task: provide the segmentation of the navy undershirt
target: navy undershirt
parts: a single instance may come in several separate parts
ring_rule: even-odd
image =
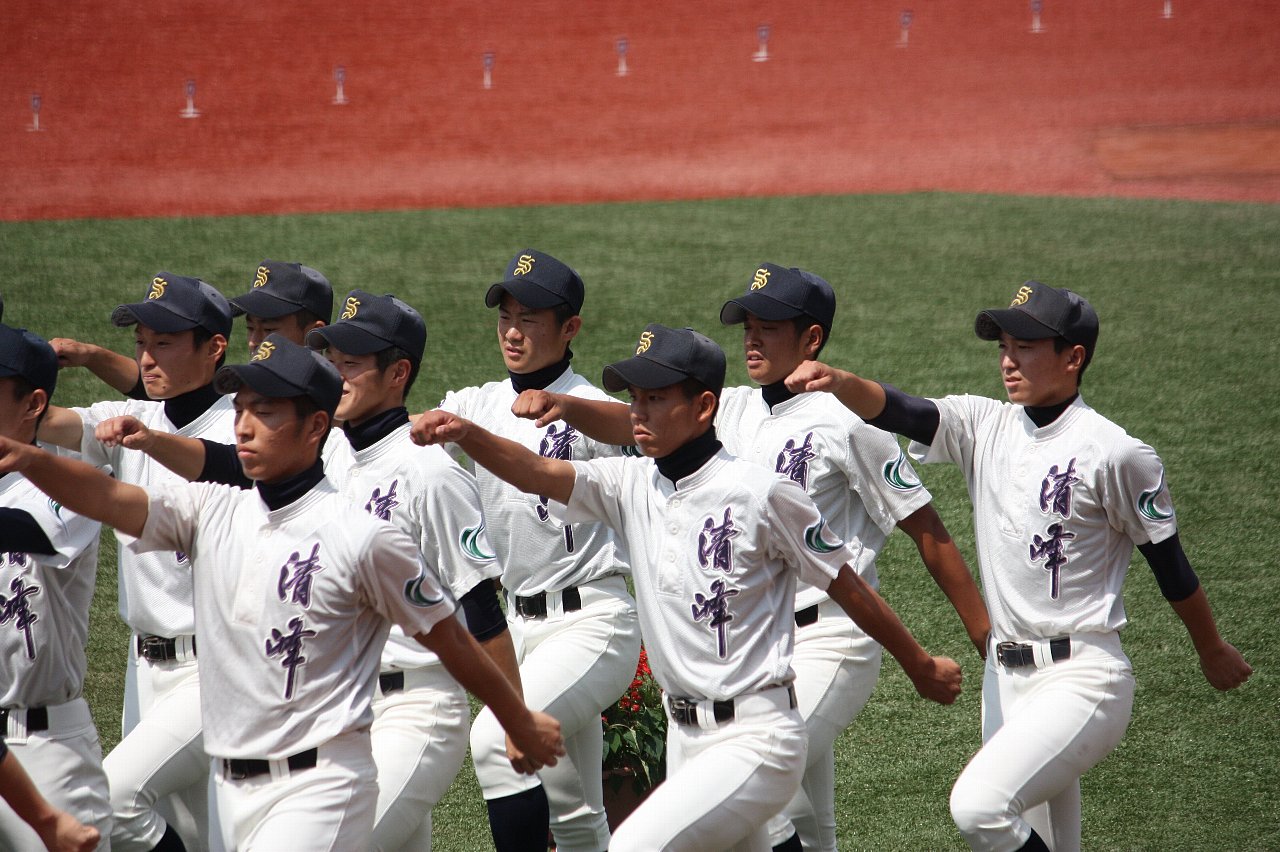
[[[194,390],[163,401],[164,409],[167,418],[179,429],[183,428],[188,425],[209,410],[223,396],[213,389],[212,383]]]
[[[343,430],[354,451],[361,451],[373,445],[410,421],[406,407],[400,406],[383,412],[354,425],[349,422],[344,424]]]
[[[569,368],[573,354],[571,349],[566,348],[566,354],[562,359],[554,364],[529,373],[520,374],[508,371],[509,376],[513,387],[517,393],[533,389],[541,390],[547,387],[563,375]]]
[[[318,458],[309,468],[298,474],[274,483],[258,482],[257,487],[261,498],[270,510],[274,511],[285,507],[302,497],[318,484],[324,477],[323,464]]]
[[[710,426],[704,433],[685,444],[667,456],[655,460],[659,472],[674,484],[683,478],[697,471],[712,457],[718,453],[723,444],[716,438],[715,426]]]
[[[769,406],[771,413],[774,407],[790,399],[794,398],[797,394],[786,388],[785,379],[771,384],[761,386],[762,395],[765,403]]]

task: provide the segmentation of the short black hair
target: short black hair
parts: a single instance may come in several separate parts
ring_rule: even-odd
[[[18,402],[32,394],[37,388],[25,378],[21,376],[15,375],[10,377],[13,381],[11,386],[12,390],[12,398],[15,403]],[[44,417],[47,413],[51,404],[51,393],[50,398],[46,402],[46,406],[37,419],[35,424],[37,431]]]
[[[315,323],[328,324],[326,319],[306,309],[300,309],[288,315],[294,319],[299,329],[306,328],[315,324]]]
[[[315,413],[323,412],[328,414],[331,426],[333,419],[333,413],[325,411],[309,396],[301,395],[288,398],[294,407],[297,420],[303,421]],[[327,430],[321,438],[318,450],[322,451],[328,436]]]
[[[1068,341],[1065,337],[1059,336],[1052,339],[1055,353],[1060,354],[1067,349],[1079,344],[1074,344]],[[1077,387],[1081,386],[1083,376],[1091,361],[1093,353],[1090,349],[1086,347],[1086,354],[1081,368],[1077,374]]]
[[[196,326],[191,329],[192,335],[193,349],[197,349],[201,347],[215,336],[215,333],[202,326]],[[214,366],[215,371],[223,366],[226,356],[226,348]]]
[[[802,336],[812,325],[818,325],[822,330],[822,338],[818,348],[810,358],[815,361],[825,347],[830,336],[830,328],[825,325],[816,319],[807,315],[802,314],[791,319],[797,337]]]
[[[562,325],[573,317],[579,314],[572,306],[565,302],[561,302],[553,307],[555,319],[558,325]]]
[[[410,373],[404,389],[404,400],[408,399],[409,393],[418,375],[420,368],[419,360],[413,358],[400,347],[392,346],[378,351],[375,355],[375,365],[379,372],[383,373],[392,365],[400,360],[407,360],[410,364]]]

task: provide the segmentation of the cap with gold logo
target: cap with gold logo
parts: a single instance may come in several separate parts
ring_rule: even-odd
[[[307,334],[306,343],[312,349],[323,350],[331,346],[345,353],[356,355],[373,354],[394,346],[405,352],[414,363],[420,363],[424,352],[427,332],[424,320],[414,308],[391,294],[380,296],[360,290],[353,290],[346,299],[339,320],[333,324],[312,330]]]
[[[332,320],[333,304],[333,289],[327,278],[317,270],[295,262],[283,262],[266,259],[257,267],[249,293],[229,299],[234,315],[248,314],[265,318],[277,318],[301,311],[307,311],[327,323]]]
[[[175,333],[200,327],[212,334],[230,336],[232,321],[231,305],[214,287],[199,279],[161,271],[149,282],[144,301],[117,306],[111,316],[112,323],[119,327],[141,324],[159,333]]]
[[[259,346],[248,364],[222,366],[214,376],[214,389],[223,394],[234,393],[246,386],[264,396],[274,398],[307,397],[332,417],[342,394],[343,380],[334,366],[317,353],[296,344],[278,333],[271,333]]]
[[[718,344],[690,328],[674,329],[654,323],[648,325],[639,337],[634,356],[604,367],[602,382],[607,391],[616,392],[624,390],[631,386],[647,389],[663,388],[692,378],[718,395],[723,388],[726,370],[726,357]]]
[[[1063,288],[1055,288],[1031,279],[1020,286],[1008,308],[984,310],[977,315],[975,322],[975,334],[984,340],[998,340],[1003,332],[1016,339],[1029,340],[1062,337],[1069,343],[1083,345],[1091,359],[1099,333],[1099,318],[1089,302],[1074,292]]]
[[[504,281],[491,285],[484,298],[488,307],[497,307],[504,292],[508,293],[519,303],[529,308],[538,309],[552,308],[562,304],[568,305],[576,315],[580,313],[584,299],[584,286],[581,278],[573,269],[550,255],[533,249],[525,249],[514,257],[508,265]]]
[[[798,268],[787,268],[765,262],[756,269],[744,295],[730,300],[723,305],[720,316],[721,322],[726,325],[743,323],[749,313],[767,321],[780,321],[805,316],[828,331],[832,327],[835,311],[835,294],[828,282],[814,274]]]

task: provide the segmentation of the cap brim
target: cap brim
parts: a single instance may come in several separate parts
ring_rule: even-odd
[[[1003,332],[1016,339],[1034,340],[1057,337],[1059,333],[1035,319],[1023,311],[1013,308],[985,310],[979,313],[975,320],[975,332],[979,338],[986,340],[998,340]]]
[[[156,302],[152,301],[118,306],[111,315],[111,322],[118,327],[125,327],[136,324],[142,324],[159,333],[174,333],[193,329],[200,325],[198,322],[178,314]]]
[[[352,355],[363,355],[378,352],[396,345],[361,328],[353,323],[340,321],[337,323],[314,329],[308,333],[305,341],[308,347],[314,350],[321,350],[331,347]]]
[[[607,391],[614,392],[624,391],[631,386],[647,389],[663,388],[683,381],[688,378],[687,374],[673,368],[663,365],[641,356],[637,356],[606,366],[603,371],[602,382]]]
[[[733,325],[745,322],[747,315],[751,314],[767,321],[777,321],[795,318],[804,314],[802,309],[779,301],[760,292],[752,292],[725,302],[720,314],[720,321],[725,325]]]
[[[289,398],[308,395],[308,390],[285,380],[261,363],[251,362],[247,364],[228,365],[219,369],[215,376],[213,384],[215,390],[222,394],[233,394],[246,385],[259,394],[271,398]]]
[[[551,292],[532,282],[521,279],[513,279],[491,285],[486,294],[485,301],[487,307],[493,308],[499,305],[504,292],[508,293],[519,303],[529,308],[538,309],[552,308],[562,304],[567,304],[561,296]]]
[[[279,318],[305,309],[304,306],[278,297],[263,290],[255,290],[230,300],[233,317],[247,314],[267,318]]]

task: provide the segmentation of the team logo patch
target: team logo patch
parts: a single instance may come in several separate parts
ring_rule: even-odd
[[[914,471],[908,463],[905,453],[900,451],[897,459],[884,465],[882,472],[885,482],[892,488],[899,491],[910,491],[920,487],[921,483]]]
[[[807,528],[804,537],[806,546],[815,553],[824,554],[833,552],[843,546],[843,541],[837,538],[833,541],[828,541],[824,534],[830,534],[824,518],[817,523]]]
[[[651,331],[644,331],[640,336],[635,354],[638,355],[642,354],[648,350],[652,344],[654,335]]]
[[[1034,292],[1030,287],[1023,285],[1017,292],[1009,307],[1016,307],[1027,303]]]
[[[264,266],[259,266],[256,273],[255,279],[252,286],[256,289],[265,286],[268,282],[269,270]]]
[[[166,290],[168,281],[160,277],[153,278],[151,289],[146,300],[154,300],[162,298]]]
[[[434,599],[424,595],[421,587],[426,577],[420,574],[417,578],[406,583],[404,587],[404,594],[405,600],[415,607],[424,608],[431,607],[444,601],[443,595]]]
[[[263,341],[255,352],[251,359],[251,362],[264,361],[270,358],[276,348],[276,343],[269,341]]]
[[[517,260],[513,270],[513,274],[518,275],[527,275],[532,269],[535,262],[535,258],[527,254],[522,254]]]
[[[482,561],[489,561],[496,558],[496,554],[488,553],[489,547],[485,531],[485,525],[483,521],[478,527],[465,528],[460,535],[459,542],[464,553],[473,560]]]
[[[359,299],[353,296],[349,296],[346,301],[340,316],[340,320],[348,320],[353,318],[357,315],[360,304]]]
[[[1171,506],[1167,511],[1157,506],[1157,501],[1161,494],[1166,493],[1164,472],[1162,470],[1160,481],[1155,489],[1142,492],[1137,501],[1137,510],[1144,517],[1150,520],[1157,521],[1167,520],[1173,517],[1174,513]]]
[[[750,290],[758,290],[763,288],[767,285],[771,272],[764,268],[759,268],[754,274],[752,282],[750,286]]]

